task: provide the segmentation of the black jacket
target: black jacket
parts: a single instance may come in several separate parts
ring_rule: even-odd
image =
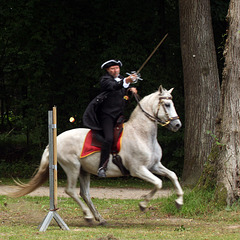
[[[101,77],[100,82],[101,89],[101,93],[92,100],[86,109],[83,116],[83,122],[84,126],[94,130],[102,130],[99,120],[99,115],[104,114],[110,115],[112,118],[117,119],[121,115],[123,115],[126,100],[124,98],[127,89],[123,87],[123,76],[118,77],[122,80],[118,82],[111,76],[107,72],[107,74]]]

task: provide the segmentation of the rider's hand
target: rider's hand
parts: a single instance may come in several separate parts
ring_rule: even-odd
[[[132,83],[138,78],[137,74],[132,74],[130,75],[125,79],[126,83]]]
[[[133,94],[137,94],[137,89],[134,87],[132,87],[129,89]]]

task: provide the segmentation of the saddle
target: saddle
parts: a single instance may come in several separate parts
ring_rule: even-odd
[[[114,136],[113,143],[111,151],[111,153],[113,156],[113,163],[117,165],[121,171],[123,175],[129,175],[129,171],[123,166],[121,157],[117,154],[120,151],[121,147],[122,139],[122,135],[124,127],[124,118],[122,115],[117,121],[117,122],[114,128]],[[101,151],[101,147],[104,139],[102,134],[101,131],[91,130],[90,130],[86,136],[80,157],[81,158],[87,157],[88,156],[96,152],[97,152]]]
[[[120,150],[121,146],[121,142],[118,141],[121,141],[122,133],[123,133],[124,117],[122,116],[120,116],[114,128],[114,134],[113,143],[111,151],[111,153],[118,153]],[[92,146],[101,148],[102,144],[102,143],[104,140],[103,136],[102,135],[101,131],[93,130],[92,131],[92,140],[91,144]]]

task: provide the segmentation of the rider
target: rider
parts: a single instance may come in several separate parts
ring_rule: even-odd
[[[100,79],[101,92],[88,106],[83,116],[83,123],[85,126],[95,130],[102,130],[104,139],[102,143],[100,161],[98,172],[98,177],[106,177],[106,167],[109,157],[111,149],[113,142],[113,130],[116,122],[119,116],[123,115],[124,108],[126,100],[125,96],[128,89],[133,93],[137,94],[137,89],[134,87],[129,88],[130,83],[133,83],[135,79],[136,81],[137,75],[133,74],[125,78],[120,75],[120,67],[122,67],[121,61],[117,60],[109,60],[102,64],[101,68],[107,71]]]

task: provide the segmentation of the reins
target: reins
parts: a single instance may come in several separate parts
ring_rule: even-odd
[[[156,114],[157,116],[159,111],[160,109],[161,104],[168,118],[168,120],[164,122],[159,118],[156,116],[153,116],[147,112],[143,109],[140,103],[140,99],[141,100],[139,95],[137,94],[133,94],[137,103],[141,110],[145,115],[147,117],[151,120],[158,123],[162,126],[166,126],[173,120],[179,119],[179,116],[171,117],[169,117],[169,114],[168,114],[166,109],[164,105],[162,100],[165,99],[173,100],[172,99],[172,97],[161,97],[160,95],[159,100],[157,114]]]

